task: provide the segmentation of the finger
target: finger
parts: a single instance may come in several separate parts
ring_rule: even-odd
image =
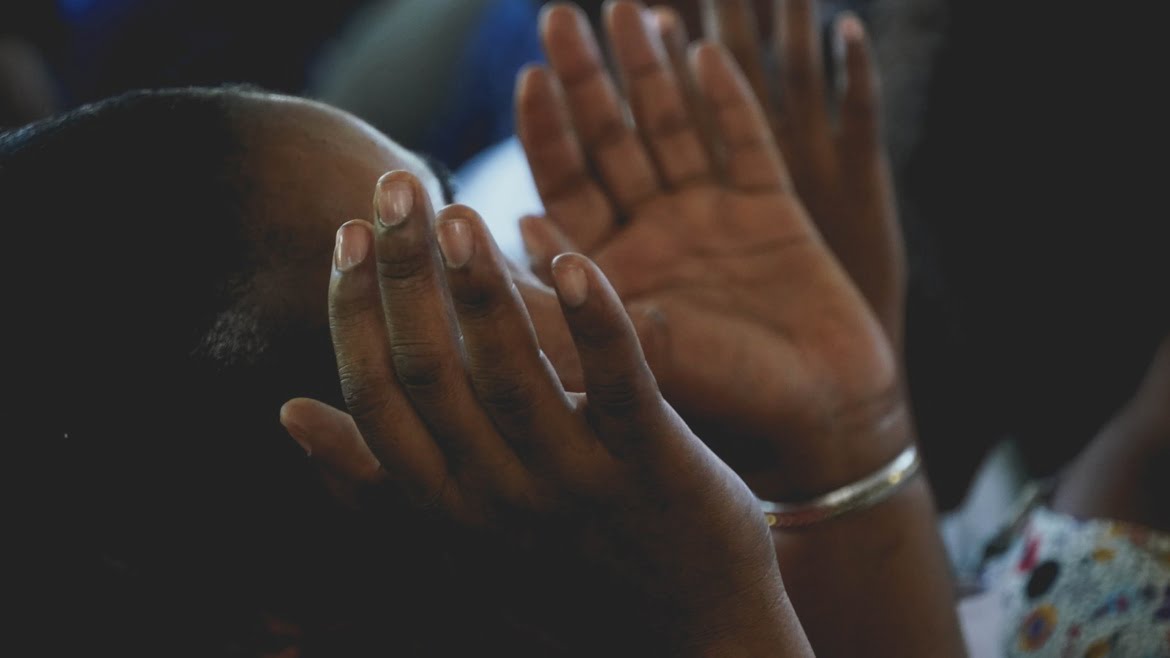
[[[577,354],[563,316],[555,291],[548,285],[528,283],[520,279],[514,278],[516,286],[535,328],[541,349],[552,364],[562,386],[566,391],[579,392],[583,391],[583,381]]]
[[[305,450],[318,468],[323,481],[333,498],[351,509],[362,509],[385,499],[387,493],[393,494],[395,482],[382,467],[367,445],[350,415],[320,402],[305,398],[296,398],[282,406],[280,414],[281,423]]]
[[[862,24],[856,16],[847,14],[837,22],[837,34],[841,47],[844,84],[840,106],[840,129],[836,145],[843,189],[842,200],[846,210],[841,221],[834,221],[828,214],[819,224],[828,243],[875,312],[891,341],[900,349],[904,316],[905,262],[892,179],[881,135],[879,94],[876,77]]]
[[[375,204],[377,223],[375,247],[378,264],[379,283],[394,372],[414,410],[443,449],[454,475],[470,474],[476,484],[501,492],[515,491],[526,483],[526,473],[515,454],[498,433],[480,406],[467,378],[460,343],[438,254],[429,199],[416,178],[403,170],[385,174],[378,183]]]
[[[764,110],[770,114],[772,103],[772,91],[764,64],[764,51],[761,41],[756,16],[751,0],[702,0],[704,34],[707,39],[721,43],[732,54]]]
[[[307,398],[296,398],[285,403],[280,410],[280,422],[314,460],[339,479],[356,486],[371,486],[384,483],[388,477],[377,458],[366,444],[352,416],[323,403]]]
[[[686,52],[689,42],[689,38],[684,22],[676,10],[668,6],[658,5],[650,9],[653,22],[659,34],[660,39],[665,47],[666,54],[676,80],[686,89],[694,87],[686,83],[691,80],[689,68],[687,64]]]
[[[533,65],[527,68],[518,75],[516,98],[516,116],[518,136],[525,151],[536,186],[547,213],[555,220],[567,236],[582,249],[590,251],[612,232],[616,219],[615,212],[607,196],[590,172],[558,83],[545,68]]]
[[[601,440],[616,454],[624,454],[637,446],[643,436],[654,436],[663,419],[663,404],[654,378],[647,364],[633,326],[619,298],[595,264],[579,254],[564,254],[555,260],[553,270],[558,296],[581,361],[589,410]]]
[[[329,296],[330,325],[342,388],[347,406],[370,449],[392,477],[418,502],[451,510],[458,506],[457,491],[451,485],[446,458],[417,417],[390,368],[391,359],[378,290],[371,225],[354,220],[342,226],[338,232]]]
[[[522,458],[530,456],[540,461],[555,457],[566,444],[581,436],[581,428],[555,373],[539,346],[532,322],[512,281],[503,258],[478,214],[464,206],[452,206],[439,213],[436,230],[446,269],[446,276],[458,322],[462,332],[471,384],[480,403],[496,427]]]
[[[544,216],[528,215],[520,219],[520,233],[526,250],[529,256],[532,271],[541,282],[551,286],[551,262],[558,254],[580,250],[558,227],[556,223]]]
[[[725,176],[732,186],[747,191],[791,190],[788,174],[762,110],[747,83],[727,52],[721,46],[707,42],[692,48],[692,67],[718,140],[724,145]]]
[[[808,180],[821,176],[831,168],[831,151],[824,147],[830,143],[831,135],[816,0],[778,0],[775,33],[780,36],[777,41],[781,88],[781,105],[783,140],[786,150],[785,155],[792,164],[797,187],[804,194],[810,185]]]
[[[840,106],[840,137],[843,152],[871,157],[881,152],[880,125],[880,113],[876,73],[874,69],[863,25],[855,15],[845,14],[837,23],[837,34],[841,47],[836,50],[842,52],[843,87]]]
[[[687,51],[690,41],[684,21],[677,11],[667,6],[659,5],[652,8],[651,11],[665,47],[668,59],[675,76],[683,90],[690,113],[698,125],[700,136],[713,168],[721,169],[721,151],[713,132],[710,121],[690,69],[688,61]]]
[[[549,61],[564,90],[576,132],[588,156],[595,166],[618,210],[628,215],[640,204],[658,194],[661,188],[655,169],[642,141],[627,120],[620,97],[602,61],[599,48],[584,13],[573,4],[557,3],[546,8],[542,14],[541,31]]]
[[[654,158],[661,179],[667,186],[676,187],[707,179],[711,174],[711,166],[696,123],[687,106],[683,90],[674,75],[658,32],[651,29],[640,6],[632,2],[617,2],[609,5],[606,14],[609,37],[639,131]]]

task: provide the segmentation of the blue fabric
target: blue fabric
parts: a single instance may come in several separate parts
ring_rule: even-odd
[[[510,136],[514,133],[513,104],[515,77],[526,64],[544,60],[538,32],[538,6],[531,0],[498,0],[488,7],[467,40],[467,44],[450,87],[450,94],[423,140],[423,149],[453,169],[481,150]]]

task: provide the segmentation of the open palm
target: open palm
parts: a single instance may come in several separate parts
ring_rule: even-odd
[[[528,70],[519,83],[518,127],[549,216],[525,221],[525,237],[538,253],[576,247],[593,255],[637,320],[650,362],[663,390],[691,424],[762,496],[787,499],[817,493],[848,480],[892,455],[899,447],[881,438],[904,442],[908,423],[889,340],[867,304],[824,243],[796,195],[765,118],[742,75],[721,48],[705,44],[692,52],[691,68],[705,116],[695,117],[664,53],[660,38],[649,29],[639,7],[618,2],[607,15],[609,33],[636,127],[623,120],[622,100],[606,72],[584,18],[571,7],[559,6],[546,12],[543,26],[553,74],[539,67]],[[706,124],[720,151],[710,157],[698,126]]]

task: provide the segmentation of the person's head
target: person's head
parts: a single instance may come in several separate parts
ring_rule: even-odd
[[[385,592],[364,566],[386,547],[330,501],[305,457],[277,422],[280,403],[302,394],[341,404],[325,307],[334,230],[347,219],[369,217],[374,183],[385,170],[408,169],[423,180],[439,206],[450,193],[425,162],[349,115],[313,102],[236,88],[144,91],[123,95],[0,135],[0,214],[7,219],[14,270],[23,274],[10,298],[10,323],[20,335],[9,371],[33,399],[25,411],[39,438],[63,459],[33,473],[60,493],[65,504],[47,513],[68,536],[66,557],[74,566],[65,594],[85,606],[94,631],[134,642],[124,652],[230,654],[232,623],[256,624],[262,612],[298,622],[345,616],[347,587],[368,596]],[[154,644],[178,633],[182,646]]]

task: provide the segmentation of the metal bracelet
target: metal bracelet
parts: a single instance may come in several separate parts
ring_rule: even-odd
[[[920,471],[921,462],[916,446],[911,444],[889,463],[871,475],[811,500],[800,503],[779,503],[760,500],[769,528],[798,528],[834,518],[850,512],[873,506],[889,497],[907,483]]]

